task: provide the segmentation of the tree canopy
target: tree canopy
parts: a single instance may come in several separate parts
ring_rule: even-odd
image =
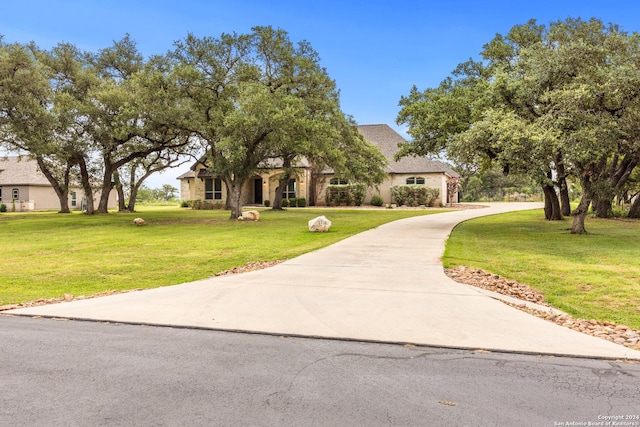
[[[615,25],[606,25],[598,20],[567,19],[544,26],[533,21],[515,26],[504,36],[499,34],[483,47],[481,62],[471,60],[460,65],[440,86],[420,92],[415,86],[407,97],[402,97],[398,123],[407,124],[413,140],[402,148],[401,155],[444,153],[460,162],[479,164],[498,164],[506,173],[525,173],[542,186],[545,195],[547,219],[557,219],[568,213],[567,177],[580,183],[583,198],[573,213],[572,233],[585,233],[584,220],[591,202],[600,216],[607,216],[614,197],[621,194],[640,158],[639,121],[640,39],[637,34],[628,34]]]
[[[60,201],[61,212],[70,212],[67,203],[70,182],[80,182],[84,190],[87,214],[94,214],[93,193],[96,188],[100,193],[97,212],[106,213],[108,200],[118,169],[147,162],[153,154],[157,171],[158,157],[165,160],[169,152],[185,154],[190,142],[189,137],[165,121],[159,111],[160,105],[153,99],[158,89],[141,83],[152,79],[153,67],[144,67],[142,58],[129,36],[94,54],[85,53],[68,43],[61,43],[48,51],[38,48],[35,43],[0,45],[0,142],[10,151],[26,153],[37,161],[40,169],[50,182]],[[164,161],[165,166],[175,162]]]
[[[228,204],[233,219],[241,214],[241,193],[243,185],[260,168],[270,168],[276,158],[285,170],[280,183],[287,183],[297,160],[305,156],[318,169],[330,167],[344,176],[369,184],[382,182],[384,157],[358,134],[353,120],[341,111],[336,84],[320,64],[319,56],[305,40],[294,44],[284,30],[267,27],[255,27],[250,34],[222,34],[219,38],[189,35],[166,54],[144,58],[129,35],[98,52],[83,52],[70,43],[60,43],[47,52],[34,44],[0,44],[0,142],[11,151],[25,152],[36,160],[59,196],[62,212],[68,212],[67,199],[70,182],[81,182],[86,196],[87,213],[106,212],[110,193],[115,186],[118,191],[121,209],[133,209],[137,191],[150,174],[184,161],[185,155],[200,158],[205,152],[208,166],[226,183]],[[129,205],[124,204],[124,186],[129,188]],[[94,190],[98,195],[98,207],[93,206]]]
[[[250,34],[224,34],[219,38],[189,36],[176,44],[176,49],[170,54],[173,61],[173,78],[182,95],[177,114],[181,119],[181,127],[197,136],[206,145],[208,165],[226,183],[228,204],[231,210],[231,219],[241,215],[241,192],[244,184],[261,168],[270,167],[276,158],[284,165],[285,172],[280,180],[281,187],[288,182],[296,160],[304,157],[323,165],[328,165],[367,182],[380,182],[384,159],[356,133],[352,122],[340,110],[338,93],[335,83],[320,65],[318,55],[307,42],[292,43],[284,30],[267,27],[255,27]],[[345,150],[340,147],[361,150],[364,157],[355,157],[348,163]],[[362,174],[359,170],[364,159],[371,174]],[[277,199],[274,207],[280,206]]]

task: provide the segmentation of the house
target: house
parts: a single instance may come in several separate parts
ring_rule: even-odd
[[[425,185],[439,190],[443,203],[457,202],[457,189],[453,194],[449,194],[451,188],[448,184],[460,176],[444,163],[423,157],[405,157],[395,162],[394,156],[398,149],[398,144],[406,140],[385,123],[376,125],[361,125],[357,128],[367,141],[378,147],[387,159],[388,163],[385,169],[388,175],[387,179],[376,188],[369,189],[364,204],[370,203],[371,197],[377,194],[381,196],[384,203],[392,203],[391,186],[413,184]],[[196,162],[189,171],[184,173],[177,178],[180,182],[181,200],[202,200],[214,202],[225,203],[226,197],[224,182],[207,168],[203,162]],[[299,172],[297,176],[291,179],[283,198],[305,198],[317,205],[324,205],[326,188],[328,185],[345,182],[328,169],[316,177],[312,177],[311,165],[303,159],[297,166]],[[243,197],[242,203],[246,205],[261,205],[267,200],[273,200],[282,171],[276,164],[271,167],[262,169],[246,184],[242,191]]]
[[[47,210],[60,210],[60,205],[59,199],[50,183],[45,176],[39,169],[36,161],[24,156],[11,156],[0,158],[0,203],[7,205],[7,210],[22,211]],[[72,186],[69,191],[69,209],[79,211],[82,207],[82,200],[84,196],[84,190],[79,186]],[[114,191],[109,199],[109,209],[116,208],[116,197]]]
[[[381,196],[384,203],[394,203],[391,194],[391,187],[399,185],[416,184],[425,185],[439,190],[440,200],[444,203],[453,203],[458,201],[457,189],[449,195],[448,184],[451,180],[459,179],[459,175],[443,162],[431,160],[426,157],[411,156],[402,158],[397,161],[393,159],[398,150],[398,144],[406,142],[403,137],[386,124],[378,124],[374,125],[358,125],[358,130],[368,142],[378,147],[388,161],[385,171],[388,177],[376,188],[369,189],[365,204],[369,203],[373,195],[377,194]],[[322,196],[326,194],[324,190],[334,177],[328,172],[326,178],[317,193]]]
[[[190,171],[184,173],[177,178],[180,182],[180,195],[182,200],[201,200],[214,203],[224,204],[226,200],[226,191],[224,182],[207,168],[203,161],[198,161],[192,166]],[[272,163],[270,168],[262,168],[242,189],[242,205],[263,205],[266,200],[273,201],[282,171],[276,158]],[[311,168],[306,159],[302,159],[296,166],[298,173],[296,177],[291,179],[283,197],[287,199],[296,198],[304,198],[309,199],[309,192],[308,185],[311,181]]]

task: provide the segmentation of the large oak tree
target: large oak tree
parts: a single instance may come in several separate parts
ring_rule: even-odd
[[[606,215],[614,196],[621,191],[639,160],[638,133],[639,129],[640,46],[637,34],[629,35],[614,25],[605,25],[598,20],[567,19],[544,27],[534,21],[513,27],[506,36],[498,35],[483,48],[483,62],[470,61],[460,66],[452,78],[447,79],[437,88],[419,92],[415,87],[408,97],[403,97],[398,122],[408,124],[414,141],[404,147],[403,153],[445,153],[454,158],[476,163],[493,162],[500,164],[506,172],[526,173],[542,185],[547,201],[545,212],[549,219],[561,218],[561,207],[556,195],[560,192],[565,215],[568,209],[567,178],[579,181],[583,196],[577,209],[573,211],[572,233],[585,233],[584,221],[590,204],[595,200],[599,215]]]
[[[218,38],[188,36],[185,40],[178,42],[171,56],[175,63],[173,75],[183,94],[175,114],[182,118],[182,128],[194,134],[206,144],[207,163],[211,170],[223,180],[227,189],[227,201],[233,219],[241,215],[242,187],[259,169],[272,167],[275,158],[286,166],[280,185],[286,185],[296,160],[302,156],[356,173],[355,168],[345,168],[344,153],[336,150],[342,143],[363,148],[363,155],[369,154],[369,180],[378,181],[383,159],[357,136],[351,124],[341,111],[336,86],[320,63],[318,55],[307,42],[292,43],[284,30],[267,27],[255,27],[250,34],[224,34]]]

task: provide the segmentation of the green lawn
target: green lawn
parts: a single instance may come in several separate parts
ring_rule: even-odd
[[[446,268],[459,265],[481,268],[532,286],[543,293],[550,304],[579,318],[615,321],[640,330],[640,222],[618,219],[603,220],[594,218],[587,218],[586,228],[591,233],[587,235],[570,235],[571,219],[555,222],[545,221],[541,211],[522,211],[508,214],[485,217],[465,222],[457,226],[448,241],[443,262]]]
[[[197,211],[168,207],[149,207],[132,214],[114,214],[90,217],[77,213],[65,215],[54,213],[0,213],[0,231],[3,253],[0,259],[0,305],[62,296],[66,294],[88,295],[104,291],[155,287],[181,283],[209,277],[219,272],[251,262],[287,259],[331,244],[347,237],[397,219],[440,212],[436,210],[350,210],[290,209],[282,211],[263,210],[259,222],[230,221],[228,211]],[[318,215],[325,215],[334,223],[329,233],[309,233],[306,222]],[[133,219],[139,216],[146,220],[147,225],[140,227],[133,224]]]

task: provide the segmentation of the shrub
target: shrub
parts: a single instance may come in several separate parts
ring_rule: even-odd
[[[282,199],[281,202],[281,207],[284,208],[289,206],[289,201],[286,199]]]
[[[361,206],[364,201],[366,194],[366,187],[363,185],[353,185],[352,188],[353,202],[355,206]]]
[[[297,198],[297,207],[306,207],[306,199],[304,198]]]
[[[363,184],[347,184],[345,185],[329,185],[326,189],[325,201],[328,206],[339,206],[343,204],[347,206],[360,206],[364,200],[366,193],[366,186]]]
[[[214,202],[198,200],[196,200],[191,202],[191,208],[194,210],[207,210],[224,209],[225,206],[223,202]]]
[[[264,202],[264,206],[266,207],[270,207],[270,200],[265,200]]]
[[[289,198],[288,201],[289,207],[296,207],[297,205],[297,198]]]
[[[434,206],[435,202],[439,196],[439,190],[421,185],[400,185],[391,187],[391,193],[393,198],[398,205],[415,206],[423,205],[431,207]]]
[[[7,206],[4,204],[0,203],[0,212],[6,212],[7,210]]]
[[[187,200],[183,200],[182,202],[181,200],[180,207],[185,208],[189,207],[189,202]]]
[[[383,200],[381,196],[379,195],[373,195],[371,199],[371,205],[375,206],[380,207],[383,205]]]

